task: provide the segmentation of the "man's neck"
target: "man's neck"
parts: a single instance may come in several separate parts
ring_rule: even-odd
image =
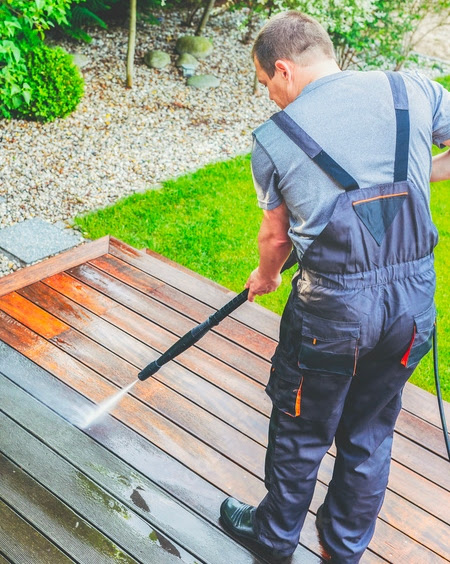
[[[306,86],[326,76],[337,73],[342,71],[341,70],[334,59],[326,59],[304,67],[298,67],[297,82],[298,94],[300,94]]]

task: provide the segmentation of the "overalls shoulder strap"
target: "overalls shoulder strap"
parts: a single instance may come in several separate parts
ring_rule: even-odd
[[[392,93],[396,118],[396,146],[395,155],[394,182],[407,181],[409,148],[410,130],[409,107],[408,98],[405,84],[401,74],[397,72],[387,71],[385,73],[389,81]]]
[[[326,153],[318,143],[308,135],[305,130],[284,111],[280,111],[269,118],[320,167],[327,174],[347,191],[358,189],[359,185],[354,178]],[[394,173],[394,182],[407,181],[410,128],[407,91],[402,77],[399,73],[390,71],[385,73],[389,81],[392,93],[396,118],[396,143]]]
[[[269,118],[295,143],[327,174],[347,191],[359,189],[359,186],[355,179],[348,173],[322,149],[320,145],[313,140],[300,125],[298,125],[285,111],[280,111]]]

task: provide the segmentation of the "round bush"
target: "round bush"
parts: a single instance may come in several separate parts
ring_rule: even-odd
[[[15,117],[31,119],[39,121],[52,121],[57,118],[65,117],[74,111],[82,98],[84,90],[84,81],[77,66],[73,64],[72,59],[64,50],[58,47],[51,48],[44,44],[40,44],[25,54],[27,74],[24,80],[31,88],[31,96],[29,104],[23,103],[13,112]]]

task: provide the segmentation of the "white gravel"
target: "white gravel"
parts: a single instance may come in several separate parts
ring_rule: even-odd
[[[77,52],[88,57],[88,63],[82,70],[85,81],[85,96],[76,111],[66,119],[44,124],[22,121],[0,121],[0,228],[34,217],[40,217],[53,223],[59,221],[69,223],[75,215],[110,204],[125,195],[154,187],[162,180],[174,177],[213,161],[225,159],[250,150],[252,130],[277,110],[264,93],[260,98],[253,95],[253,68],[250,56],[250,46],[240,43],[241,33],[238,28],[239,13],[218,16],[208,27],[206,35],[214,42],[214,52],[197,68],[197,74],[210,73],[220,78],[222,84],[216,89],[198,90],[187,87],[185,79],[175,65],[174,43],[179,36],[194,33],[182,25],[180,15],[164,13],[160,27],[139,21],[133,89],[125,89],[125,64],[127,44],[127,27],[112,27],[107,30],[89,30],[94,39],[91,44],[63,42],[62,46],[71,53]],[[173,60],[170,66],[162,70],[149,69],[143,62],[143,56],[150,49],[160,49],[170,52]],[[19,266],[0,253],[0,276],[15,270]],[[441,70],[431,70],[435,74],[440,74]]]

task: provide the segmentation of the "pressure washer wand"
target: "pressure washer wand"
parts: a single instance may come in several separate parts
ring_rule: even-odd
[[[248,297],[248,289],[245,289],[212,315],[206,320],[188,332],[176,342],[156,360],[147,365],[138,375],[139,380],[143,381],[154,374],[165,364],[170,361],[193,345],[199,340],[213,327],[219,324],[225,318],[246,301]],[[297,263],[297,259],[294,249],[281,269],[281,273],[290,268]]]

